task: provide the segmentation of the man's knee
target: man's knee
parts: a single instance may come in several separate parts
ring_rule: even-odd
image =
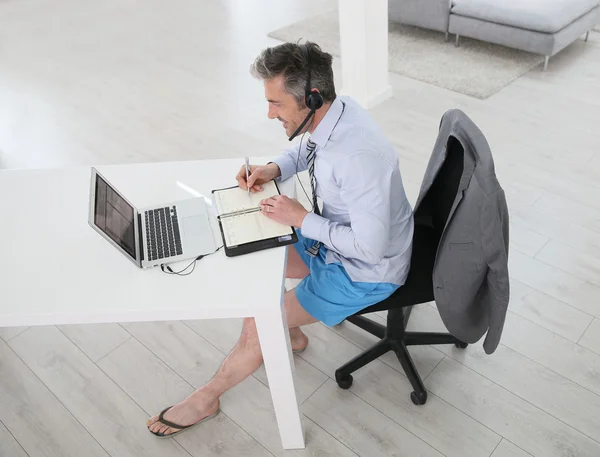
[[[302,279],[306,277],[310,272],[309,268],[308,268],[295,249],[296,248],[289,248],[286,269],[286,278],[291,279]]]
[[[289,328],[293,328],[317,322],[317,320],[310,315],[301,305],[296,295],[296,290],[294,289],[285,293],[284,300],[288,324]]]

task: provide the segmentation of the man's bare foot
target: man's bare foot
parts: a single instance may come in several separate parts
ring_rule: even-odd
[[[191,425],[217,412],[219,408],[219,400],[207,401],[206,395],[201,392],[195,392],[186,399],[168,410],[163,417],[164,420],[183,426]],[[180,429],[175,429],[158,422],[159,415],[157,415],[147,420],[147,425],[150,431],[167,435],[177,432]]]
[[[309,341],[308,337],[302,332],[300,328],[294,328],[290,330],[290,337],[292,349],[295,352],[300,352],[304,350],[307,346]]]

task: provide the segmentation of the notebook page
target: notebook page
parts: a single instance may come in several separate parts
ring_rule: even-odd
[[[292,234],[293,232],[291,227],[279,223],[270,219],[260,212],[255,212],[236,216],[221,218],[221,222],[226,246],[230,247],[261,240],[273,238]]]
[[[264,191],[260,192],[251,192],[250,194],[246,191],[238,187],[217,191],[214,194],[219,215],[255,208],[259,206],[261,200],[271,197],[275,195],[280,195],[274,181],[271,181],[262,185]]]

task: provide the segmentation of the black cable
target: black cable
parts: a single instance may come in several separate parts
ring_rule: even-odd
[[[312,127],[314,121],[314,117],[313,115],[310,125],[302,135],[301,138],[299,151],[297,155],[297,160],[295,170],[297,179],[301,186],[303,191],[309,202],[311,202],[311,206],[313,206],[312,198],[308,196],[308,195],[302,183],[298,174],[298,168],[299,158],[302,151],[302,143],[304,136]],[[333,128],[329,138],[337,126],[343,115],[345,110],[345,105],[342,101],[343,106],[342,111],[335,124]]]
[[[300,145],[299,150],[297,156],[297,160],[295,168],[296,173],[296,177],[301,186],[304,193],[308,201],[311,202],[311,207],[312,205],[312,198],[309,197],[302,183],[298,174],[298,167],[300,155],[302,152],[302,142],[305,135],[312,127],[312,125],[314,121],[314,115],[311,120],[311,122],[309,126],[302,135],[300,142]]]
[[[161,269],[164,273],[172,275],[185,276],[190,275],[195,270],[196,262],[207,256],[211,255],[219,251],[224,246],[222,245],[212,253],[201,255],[195,259],[186,267],[179,271],[173,271],[169,265],[161,264]],[[192,270],[184,274],[183,272],[193,266]]]

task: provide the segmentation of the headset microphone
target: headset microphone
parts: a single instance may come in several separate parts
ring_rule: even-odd
[[[305,118],[303,121],[293,134],[289,137],[289,141],[291,141],[299,134],[310,119],[314,114],[316,110],[312,109],[311,109],[309,113]]]

